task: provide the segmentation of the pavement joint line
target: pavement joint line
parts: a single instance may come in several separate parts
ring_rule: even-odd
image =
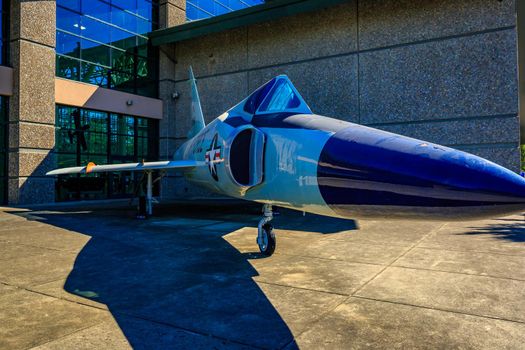
[[[398,244],[377,243],[375,242],[372,243],[368,242],[362,242],[354,241],[356,242],[348,241],[347,242],[352,244],[353,245],[362,245],[371,246],[390,247],[394,246],[395,247],[406,247],[406,245]],[[342,239],[338,239],[327,237],[321,237],[326,239],[324,240],[336,240],[343,241]]]
[[[493,278],[494,279],[509,280],[516,281],[525,282],[525,279],[514,278],[510,277],[504,277],[491,275],[487,275],[471,273],[446,270],[434,269],[418,267],[405,266],[401,265],[393,265],[392,267],[407,269],[414,270],[418,270],[435,272],[446,273],[463,275],[481,277]]]
[[[432,247],[421,246],[414,248],[417,249],[422,249],[437,250],[453,252],[474,253],[490,254],[506,256],[521,257],[525,258],[525,254],[513,254],[497,252],[480,250],[471,250],[453,249],[446,247],[440,248],[442,247]]]
[[[36,248],[44,249],[46,250],[60,252],[74,254],[78,254],[79,252],[72,251],[68,250],[64,250],[60,249],[47,247],[31,244],[16,242],[8,240],[2,241],[4,240],[0,240],[0,243],[2,243],[18,245]],[[2,260],[4,259],[0,259],[0,261]],[[25,256],[28,257],[30,256]]]
[[[287,256],[294,257],[302,257],[321,260],[328,261],[333,261],[349,263],[358,264],[368,265],[381,266],[385,266],[385,264],[367,262],[355,260],[334,259],[330,258],[320,257],[309,255],[292,254],[290,253],[275,252],[274,254],[277,255]]]
[[[347,242],[359,244],[376,245],[384,245],[386,244],[376,243],[372,243],[372,241],[368,241],[371,243],[365,242],[353,242],[347,239],[340,238],[334,237],[327,237],[326,240],[339,241],[343,242]],[[397,243],[393,242],[395,243],[389,243],[388,246],[391,246],[403,248],[406,247],[406,244]]]
[[[254,282],[259,283],[270,285],[272,285],[282,287],[293,289],[303,290],[317,293],[321,293],[339,296],[347,297],[351,294],[346,294],[329,291],[324,290],[320,290],[303,287],[294,286],[283,284],[273,282],[265,281],[254,280]]]
[[[67,337],[69,336],[85,330],[99,325],[106,322],[107,321],[101,321],[92,325],[80,328],[76,330],[70,332],[66,334],[62,335],[57,338],[52,339],[38,344],[37,345],[26,348],[26,350],[30,350],[44,345],[49,344]]]
[[[417,246],[421,242],[434,233],[446,226],[446,223],[444,223],[438,227],[431,230],[417,241],[415,242],[404,251],[394,258],[376,274],[353,292],[350,297],[356,294],[374,280],[387,269],[400,259],[405,256]]]
[[[61,297],[43,292],[32,289],[31,288],[37,287],[49,283],[61,280],[63,279],[56,279],[51,281],[45,282],[41,284],[26,287],[17,285],[11,284],[1,281],[0,282],[1,283],[8,286],[13,287],[19,290],[44,296],[53,298],[54,299],[76,304],[93,308],[104,311],[108,311],[107,309],[90,304],[84,303],[77,301]],[[92,299],[87,299],[90,300]]]
[[[124,316],[141,320],[156,324],[165,326],[183,331],[189,333],[202,336],[209,337],[223,341],[225,341],[236,344],[264,350],[265,348],[250,344],[237,341],[238,340],[233,340],[215,335],[210,333],[202,332],[183,327],[167,322],[157,320],[148,318],[138,314],[128,313],[129,312],[115,310],[114,312],[111,312],[111,314],[120,314]]]
[[[314,321],[313,320],[312,324],[318,323],[330,313],[349,300],[354,296],[367,285],[385,271],[389,267],[394,263],[413,249],[422,241],[430,235],[444,227],[447,223],[444,223],[438,227],[431,230],[427,233],[421,238],[410,246],[404,251],[391,261],[378,272],[367,281],[357,288],[349,295],[343,300],[332,308],[319,315],[318,319]],[[306,330],[306,329],[293,336],[295,339],[301,336]],[[283,349],[290,344],[294,340],[293,340],[280,349]]]
[[[387,303],[412,307],[430,310],[437,311],[452,313],[461,315],[484,318],[489,319],[498,320],[520,324],[524,324],[525,326],[525,321],[516,320],[495,316],[464,312],[456,310],[443,308],[439,308],[422,305],[419,305],[389,300],[383,299],[379,299],[357,295],[351,295],[348,299],[354,298]]]

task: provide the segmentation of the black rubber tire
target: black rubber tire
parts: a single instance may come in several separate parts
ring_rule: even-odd
[[[260,246],[259,247],[260,250],[263,255],[270,256],[274,253],[276,246],[276,240],[275,235],[273,232],[273,226],[270,224],[266,224],[262,226],[264,232],[267,238],[268,242],[267,246],[265,250],[262,250]]]

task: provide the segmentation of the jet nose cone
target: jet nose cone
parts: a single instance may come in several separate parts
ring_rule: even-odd
[[[471,218],[498,215],[525,210],[525,179],[509,170],[487,160],[468,153],[410,138],[366,127],[355,125],[338,132],[327,142],[321,154],[318,167],[318,180],[320,192],[327,203],[334,211],[345,216],[376,216],[381,213],[387,216],[430,218]]]

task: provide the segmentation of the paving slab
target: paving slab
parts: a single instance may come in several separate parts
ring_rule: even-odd
[[[293,339],[293,334],[298,334],[314,323],[325,313],[334,308],[345,300],[345,296],[256,282],[245,280],[224,280],[216,281],[203,281],[170,293],[158,298],[150,299],[150,304],[141,306],[133,305],[130,309],[123,306],[119,309],[127,313],[201,333],[210,334],[242,343],[265,348],[279,348]]]
[[[67,277],[72,269],[77,256],[72,253],[53,250],[48,251],[36,256],[22,256],[18,258],[11,259],[8,264],[4,262],[0,264],[0,281],[9,284],[17,286],[31,286],[49,282],[59,279],[63,279]]]
[[[418,247],[413,249],[407,254],[394,263],[395,266],[436,270],[490,276],[504,278],[517,279],[525,281],[525,256],[488,253],[469,252],[448,250],[421,248]]]
[[[342,231],[328,236],[329,239],[339,240],[343,240],[362,243],[387,245],[408,246],[415,244],[429,234],[443,226],[444,222],[403,221],[399,220],[393,221],[379,221],[359,220],[356,229],[349,231]]]
[[[349,295],[377,274],[383,266],[334,260],[310,258],[311,257],[289,256],[276,254],[269,258],[257,260],[251,260],[251,263],[257,271],[259,275],[254,280],[299,288],[335,293],[343,295]]]
[[[39,247],[32,246],[25,244],[21,244],[4,241],[0,241],[0,261],[7,261],[18,258],[22,256],[34,256],[49,253],[50,249]]]
[[[27,290],[61,299],[102,309],[108,309],[107,304],[96,301],[100,299],[98,291],[92,291],[84,289],[82,290],[78,289],[69,291],[65,289],[67,278],[29,287],[26,288]]]
[[[313,239],[303,240],[287,237],[279,237],[279,253],[293,255],[297,255],[345,261],[372,264],[387,265],[409,248],[397,245],[373,244],[342,240],[329,239],[326,237],[316,240]]]
[[[200,283],[196,283],[188,287],[168,294],[150,301],[150,305],[134,306],[130,310],[125,310],[127,314],[147,319],[203,334],[209,334],[236,342],[264,348],[278,348],[286,344],[294,338],[289,328],[261,288],[253,281],[246,279],[209,279]]]
[[[525,342],[525,324],[492,319],[384,302],[350,298],[347,302],[339,306],[308,330],[296,337],[295,341],[290,344],[286,349],[447,349],[522,349]]]
[[[32,348],[36,350],[52,350],[73,349],[80,350],[103,349],[121,350],[126,349],[191,349],[200,350],[215,349],[220,350],[224,349],[241,350],[253,348],[224,340],[179,329],[135,318],[122,316],[118,323],[114,321],[108,321],[79,331],[54,341]],[[122,329],[126,330],[125,334]]]
[[[525,241],[525,221],[522,216],[512,216],[506,218],[491,220],[485,220],[465,222],[452,222],[447,224],[424,239],[418,246],[426,248],[439,248],[452,250],[469,251],[488,252],[513,255],[525,255],[524,245]]]
[[[4,296],[4,295],[18,291],[19,289],[13,286],[1,283],[0,284],[0,297]]]
[[[12,243],[16,243],[51,249],[67,251],[73,252],[77,252],[82,249],[85,244],[89,241],[90,236],[78,232],[74,232],[50,225],[43,225],[45,226],[31,227],[23,227],[25,228],[16,227],[0,232],[0,241],[6,241]]]
[[[2,307],[0,314],[0,349],[26,349],[47,342],[101,322],[111,317],[107,312],[46,296],[26,291],[20,291],[0,297],[0,303]]]
[[[12,322],[7,329],[0,322],[0,348],[26,348],[37,345],[45,349],[108,348],[216,348],[220,349],[265,348],[420,348],[498,348],[519,349],[524,342],[525,286],[523,263],[525,248],[521,216],[467,223],[338,220],[286,211],[274,221],[278,243],[276,253],[270,257],[261,256],[255,243],[259,210],[207,208],[173,207],[158,205],[154,220],[136,221],[133,210],[125,208],[90,210],[79,209],[0,212],[0,223],[9,224],[9,229],[0,230],[0,318]],[[8,338],[3,337],[2,331],[10,332]]]
[[[525,322],[525,281],[453,273],[393,267],[389,267],[355,295],[373,299],[402,303],[458,312],[499,318],[521,322]]]
[[[319,292],[315,291],[288,287],[263,283],[256,283],[265,295],[293,334],[299,334],[319,320],[326,314],[345,301],[348,297],[329,293]]]

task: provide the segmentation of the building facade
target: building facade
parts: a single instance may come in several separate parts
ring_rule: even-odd
[[[173,103],[167,134],[172,142],[160,154],[169,154],[183,141],[189,126],[186,116],[190,99],[187,86],[188,68],[191,64],[198,80],[204,113],[210,121],[262,84],[278,74],[287,74],[315,113],[345,120],[457,148],[486,158],[515,171],[520,171],[520,96],[518,48],[523,48],[521,31],[523,2],[512,0],[401,0],[299,1],[274,0],[263,5],[154,32],[150,36],[154,45],[160,45],[164,51],[171,51],[176,62],[170,75],[171,89],[179,92],[181,98]],[[174,177],[163,188],[180,196],[184,195],[186,186],[182,179]]]
[[[242,99],[251,91],[277,74],[287,74],[315,113],[342,119],[462,149],[489,159],[516,171],[520,169],[520,99],[524,84],[519,73],[524,59],[522,4],[516,0],[272,0],[264,3],[260,0],[68,0],[48,1],[0,0],[0,202],[16,205],[74,200],[132,197],[140,180],[131,173],[50,178],[44,173],[57,167],[83,165],[92,160],[97,164],[169,159],[185,138],[190,125],[189,112],[188,67],[192,65],[197,78],[205,117],[211,120]],[[184,198],[210,195],[188,185],[177,173],[168,173],[156,190],[163,198]]]
[[[57,201],[130,197],[136,189],[137,180],[132,173],[52,179],[45,176],[46,171],[57,167],[81,165],[89,161],[100,163],[116,163],[158,159],[158,129],[163,107],[158,95],[159,50],[151,45],[147,34],[159,28],[159,21],[168,24],[170,13],[176,12],[169,1],[134,0],[99,0],[13,1],[2,0],[1,24],[0,99],[3,147],[0,148],[1,203],[18,204],[47,203]]]

